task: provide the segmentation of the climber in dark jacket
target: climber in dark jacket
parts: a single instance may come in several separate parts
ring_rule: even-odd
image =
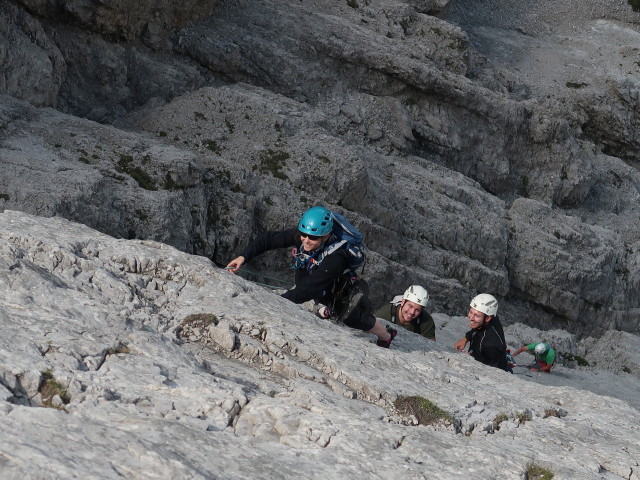
[[[310,300],[316,300],[322,303],[327,304],[327,297],[331,292],[335,281],[345,270],[349,261],[349,254],[343,249],[339,249],[324,257],[315,269],[311,267],[316,259],[312,256],[306,261],[310,263],[309,268],[295,268],[295,287],[284,293],[283,297],[297,304],[303,303]],[[295,246],[304,245],[306,252],[319,251],[312,243],[321,243],[320,239],[311,239],[307,236],[301,236],[301,232],[296,229],[287,229],[289,230],[267,232],[255,238],[241,253],[245,263],[267,251],[280,248],[290,248]],[[230,267],[238,263],[239,257],[228,265]],[[229,268],[233,273],[237,270]]]
[[[233,260],[225,268],[235,274],[244,263],[267,251],[279,248],[299,247],[294,251],[295,286],[281,296],[297,304],[312,300],[325,305],[335,305],[336,291],[340,288],[338,284],[343,279],[349,263],[349,255],[344,248],[331,249],[333,226],[333,213],[324,207],[315,206],[304,213],[297,228],[280,231],[266,232],[255,239]],[[377,346],[388,348],[397,333],[395,329],[387,328],[373,314],[373,307],[365,292],[353,287],[348,298],[338,305],[338,318],[346,325],[378,336]],[[317,313],[323,318],[328,318],[334,314],[325,306]]]
[[[481,363],[510,372],[506,357],[506,343],[502,326],[497,314],[498,302],[491,294],[479,294],[471,302],[468,317],[471,329],[466,333],[464,337],[454,344],[454,349],[462,351],[469,342],[468,353]]]

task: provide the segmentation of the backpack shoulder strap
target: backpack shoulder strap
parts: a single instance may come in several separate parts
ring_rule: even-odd
[[[419,315],[412,322],[414,333],[421,334],[421,324],[425,322],[426,317],[425,316],[425,310],[423,309]]]
[[[398,297],[394,297],[389,303],[390,303],[391,316],[390,320],[393,324],[397,323],[397,310],[400,303],[395,301]]]
[[[329,255],[340,248],[348,242],[345,240],[338,240],[323,248],[323,250],[321,254],[322,259],[323,258],[328,255]]]
[[[333,253],[345,245],[348,242],[345,240],[338,240],[324,247],[317,257],[316,262],[318,264],[327,256]]]

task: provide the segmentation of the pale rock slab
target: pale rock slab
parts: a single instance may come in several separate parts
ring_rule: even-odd
[[[239,478],[256,477],[285,478],[319,476],[326,478],[456,478],[473,473],[484,478],[522,478],[527,464],[536,463],[567,479],[637,478],[640,443],[634,433],[640,426],[637,395],[625,397],[620,379],[637,391],[637,378],[599,370],[579,371],[561,366],[551,375],[512,375],[479,364],[466,355],[452,351],[451,343],[466,327],[463,319],[437,315],[439,341],[434,343],[402,330],[389,350],[377,347],[367,335],[319,318],[263,288],[216,268],[206,258],[187,255],[158,242],[118,240],[63,219],[36,217],[8,210],[0,215],[0,259],[14,268],[2,270],[0,278],[5,294],[0,302],[3,317],[0,350],[2,401],[2,475],[9,479],[90,477],[95,478]],[[412,426],[412,419],[399,417],[392,406],[398,395],[421,395],[448,412],[452,420],[429,426]],[[41,407],[38,390],[45,370],[50,372],[69,397],[66,404],[61,393],[54,409]],[[220,322],[186,338],[182,320],[194,314],[214,315]],[[592,393],[595,380],[609,389],[605,396]],[[52,263],[51,254],[67,260]]]

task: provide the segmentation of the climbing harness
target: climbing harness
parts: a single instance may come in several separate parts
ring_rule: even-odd
[[[291,266],[292,269],[305,269],[310,271],[316,268],[319,264],[322,258],[318,258],[323,249],[317,250],[311,254],[306,253],[301,246],[300,248],[293,247],[291,251],[292,258],[293,258]]]

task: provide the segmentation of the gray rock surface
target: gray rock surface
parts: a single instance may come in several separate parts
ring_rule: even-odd
[[[377,348],[370,336],[321,319],[265,289],[225,272],[200,256],[192,256],[151,240],[119,240],[59,217],[45,218],[8,210],[0,214],[0,282],[3,294],[0,304],[0,414],[2,418],[0,475],[5,479],[120,478],[424,478],[457,479],[464,477],[522,479],[530,463],[541,466],[563,479],[639,479],[640,441],[635,433],[640,426],[637,348],[627,352],[630,372],[556,366],[553,374],[510,374],[479,364],[467,355],[452,351],[451,344],[466,330],[466,319],[436,313],[437,343],[402,330],[390,349]],[[397,412],[392,405],[399,396],[421,395],[448,413],[450,419],[431,425],[415,425],[415,418]],[[636,336],[619,332],[589,349],[592,361],[606,361],[606,347],[622,348],[616,335]],[[507,328],[508,340],[546,334],[522,325]],[[44,386],[57,381],[57,398]],[[549,332],[550,338],[572,338],[559,332]],[[608,392],[592,393],[596,385]]]
[[[181,2],[179,6],[167,1],[156,2],[146,1],[131,2],[124,0],[109,2],[89,2],[82,0],[64,0],[56,2],[41,0],[18,0],[14,3],[22,6],[33,15],[44,19],[48,22],[75,25],[117,40],[130,40],[139,38],[153,46],[157,46],[161,38],[167,36],[177,29],[183,27],[186,23],[208,17],[216,6],[218,0],[197,1],[189,0]]]
[[[57,97],[60,91],[66,72],[66,66],[64,58],[58,46],[48,37],[39,21],[13,3],[3,0],[0,3],[0,61],[3,73],[0,77],[0,92],[8,94],[18,98],[26,99],[35,105],[55,105]]]
[[[256,232],[289,227],[311,204],[322,203],[347,214],[364,233],[372,252],[366,275],[380,302],[412,283],[425,283],[439,312],[456,314],[476,292],[489,291],[499,296],[507,323],[522,322],[545,329],[563,328],[581,337],[596,337],[611,329],[638,333],[640,326],[638,251],[638,143],[637,136],[638,70],[635,48],[640,17],[625,0],[526,4],[514,2],[288,1],[186,3],[178,11],[170,4],[1,1],[0,111],[0,207],[46,216],[59,215],[120,238],[156,240],[225,265]],[[254,271],[286,278],[288,271],[280,256],[270,254],[251,266]]]

